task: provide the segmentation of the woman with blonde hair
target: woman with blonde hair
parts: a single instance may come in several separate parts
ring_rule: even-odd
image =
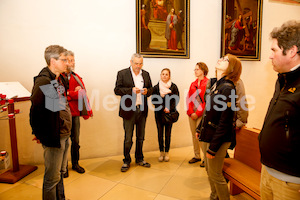
[[[164,68],[161,72],[160,77],[160,81],[153,88],[152,99],[151,97],[152,102],[155,106],[155,119],[157,127],[158,135],[158,139],[160,154],[159,159],[158,157],[159,163],[163,161],[168,162],[170,158],[169,155],[171,136],[172,126],[174,122],[166,121],[165,119],[165,115],[176,112],[176,107],[179,102],[179,91],[177,86],[171,80],[171,72],[169,68]]]

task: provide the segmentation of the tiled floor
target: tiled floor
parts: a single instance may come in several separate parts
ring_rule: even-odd
[[[179,199],[196,200],[208,200],[210,192],[207,176],[204,168],[200,168],[198,163],[194,164],[188,164],[188,160],[193,157],[193,152],[192,147],[184,147],[170,150],[170,162],[158,162],[159,151],[151,152],[145,152],[144,155],[146,161],[152,164],[151,168],[144,168],[131,163],[131,168],[125,173],[120,172],[123,156],[114,156],[110,157],[81,160],[80,163],[87,171],[83,174],[79,174],[74,171],[70,170],[70,176],[64,180],[66,198],[73,200],[124,200],[128,199],[133,200],[174,200]],[[6,184],[0,183],[0,200],[36,200],[41,199],[42,193],[43,172],[44,168],[41,164],[36,171],[14,184]],[[243,194],[230,199],[237,200],[251,199],[247,195]]]

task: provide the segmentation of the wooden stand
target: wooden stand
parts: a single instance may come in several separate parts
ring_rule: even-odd
[[[37,169],[37,167],[36,166],[24,165],[19,165],[18,155],[17,140],[16,133],[15,114],[14,103],[14,99],[10,99],[9,102],[8,106],[8,110],[10,134],[11,143],[12,159],[13,169],[11,169],[7,171],[2,174],[0,174],[0,182],[13,184]],[[20,99],[16,99],[16,101],[22,101],[30,99],[28,98],[24,98]]]

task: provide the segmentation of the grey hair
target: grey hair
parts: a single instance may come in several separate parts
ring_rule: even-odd
[[[134,53],[131,57],[131,61],[133,61],[134,58],[143,58],[143,56],[142,55],[138,53]]]
[[[74,58],[74,52],[73,52],[69,50],[65,52],[64,55],[67,56],[73,56]]]
[[[48,66],[50,66],[50,62],[51,58],[53,58],[57,60],[58,60],[61,55],[62,54],[66,52],[67,51],[64,47],[57,45],[51,45],[46,48],[44,53],[44,57]]]

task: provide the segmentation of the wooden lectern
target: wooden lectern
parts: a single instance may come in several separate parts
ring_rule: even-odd
[[[16,131],[15,116],[16,112],[14,106],[14,102],[25,101],[31,99],[28,97],[24,97],[20,98],[15,98],[7,100],[4,101],[8,102],[8,116],[10,133],[11,145],[11,151],[13,168],[1,174],[0,175],[0,182],[3,183],[8,183],[13,184],[37,169],[37,167],[36,166],[24,165],[19,165],[18,153],[17,142]]]

